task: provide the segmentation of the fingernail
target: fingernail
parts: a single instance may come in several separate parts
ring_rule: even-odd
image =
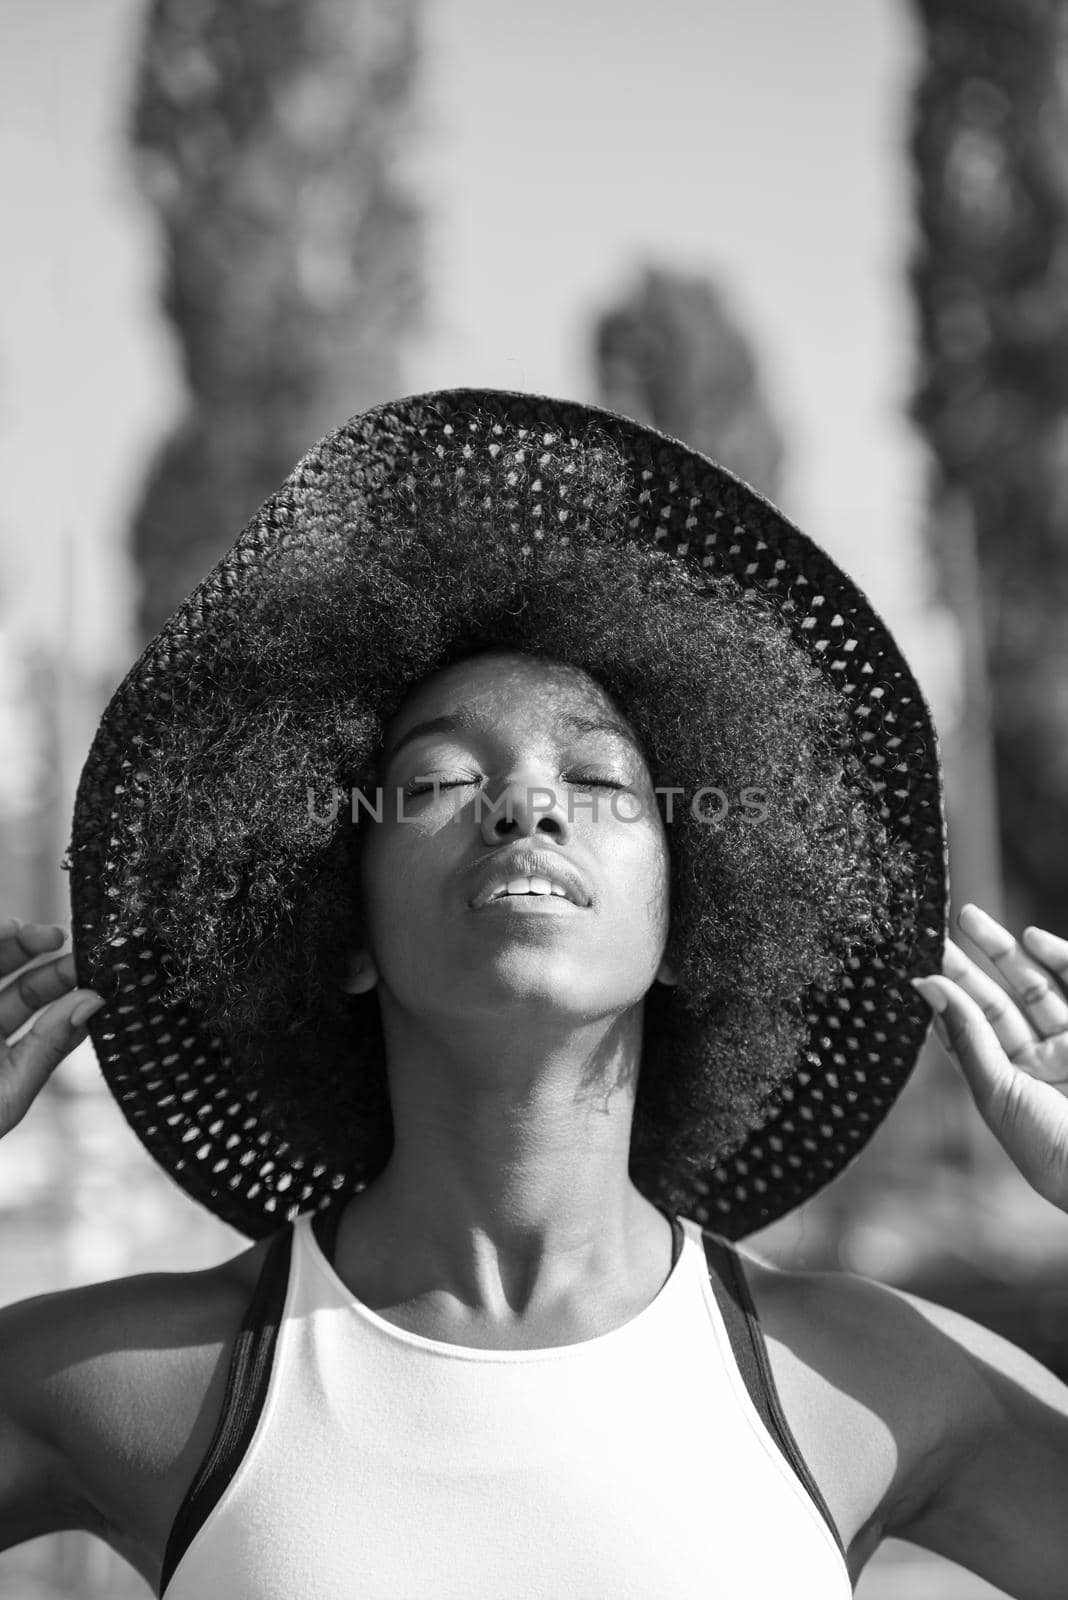
[[[946,1009],[948,1002],[944,991],[932,985],[930,980],[925,978],[914,978],[909,981],[920,993],[936,1013],[941,1013]]]
[[[70,1021],[72,1026],[80,1026],[107,1004],[103,999],[94,996],[85,1000],[78,1005],[71,1014]]]

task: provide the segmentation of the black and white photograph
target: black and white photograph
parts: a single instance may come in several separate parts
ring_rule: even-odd
[[[4,0],[0,8],[0,485],[0,1600],[1063,1600],[1068,1591],[1068,0],[548,0],[534,9],[481,0]]]

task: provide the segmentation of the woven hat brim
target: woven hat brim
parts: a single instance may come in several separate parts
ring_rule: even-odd
[[[725,573],[773,598],[784,626],[847,706],[855,751],[867,770],[888,833],[907,843],[920,892],[899,908],[895,940],[876,957],[851,959],[847,974],[831,993],[812,993],[806,1014],[809,1035],[793,1075],[771,1096],[761,1123],[740,1147],[667,1199],[678,1210],[729,1238],[739,1238],[787,1214],[840,1174],[861,1152],[906,1083],[929,1027],[929,1010],[908,979],[940,968],[947,930],[948,854],[938,741],[928,703],[888,628],[859,587],[820,547],[755,490],[685,444],[602,408],[505,391],[463,389],[410,397],[353,418],[315,445],[153,639],[120,683],[103,714],[79,781],[70,848],[73,945],[80,985],[92,986],[113,1001],[88,1026],[105,1079],[139,1140],[185,1192],[249,1237],[260,1238],[296,1214],[335,1204],[362,1182],[359,1172],[323,1162],[314,1150],[297,1150],[255,1093],[237,1085],[224,1039],[207,1033],[185,1007],[169,1003],[162,975],[164,955],[145,926],[120,926],[108,901],[128,825],[127,783],[154,723],[168,714],[168,688],[216,615],[233,607],[263,564],[283,560],[321,476],[343,469],[370,481],[403,465],[412,450],[439,449],[445,459],[498,423],[529,429],[532,437],[581,436],[593,426],[620,446],[634,473],[628,531],[713,574]],[[94,970],[85,954],[103,932],[115,956],[109,970]]]

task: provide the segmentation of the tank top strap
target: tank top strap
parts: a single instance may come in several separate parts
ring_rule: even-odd
[[[822,1515],[844,1560],[846,1554],[839,1532],[824,1498],[807,1465],[783,1411],[772,1373],[764,1337],[739,1254],[724,1237],[705,1229],[702,1236],[710,1283],[723,1320],[739,1372],[762,1422]]]
[[[264,1258],[260,1273],[232,1349],[222,1407],[210,1445],[182,1500],[169,1535],[161,1571],[160,1592],[162,1597],[183,1553],[227,1488],[243,1458],[257,1426],[267,1392],[275,1348],[286,1297],[293,1238],[292,1221],[275,1232]]]

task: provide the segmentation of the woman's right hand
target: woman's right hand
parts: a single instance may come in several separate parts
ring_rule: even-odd
[[[56,1066],[86,1037],[86,1019],[107,1003],[92,990],[75,988],[74,956],[69,952],[30,968],[30,961],[49,950],[58,950],[66,940],[63,928],[53,924],[20,923],[16,918],[0,921],[0,1048],[0,1138],[18,1124]],[[6,1041],[38,1010],[34,1023],[13,1046]]]

